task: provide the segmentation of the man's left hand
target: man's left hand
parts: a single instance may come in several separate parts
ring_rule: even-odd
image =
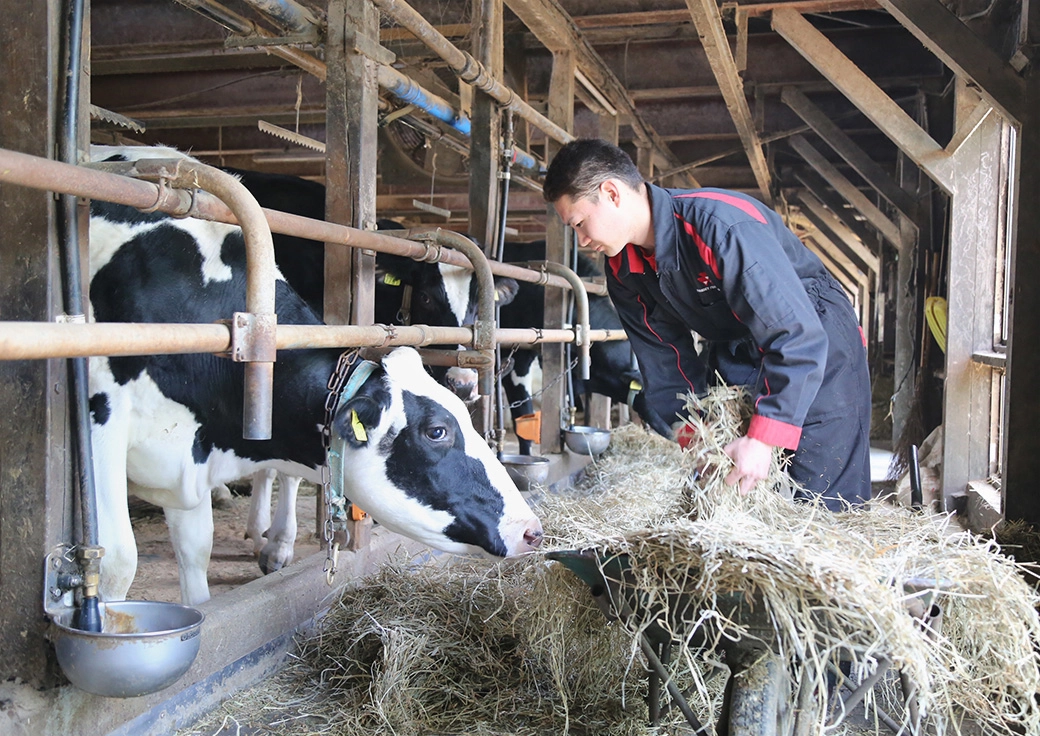
[[[726,477],[725,482],[730,485],[737,485],[741,496],[746,496],[755,485],[768,476],[772,457],[772,447],[756,439],[745,436],[739,438],[725,446],[724,451],[734,462],[734,467]]]

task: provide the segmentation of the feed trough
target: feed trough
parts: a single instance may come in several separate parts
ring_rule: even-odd
[[[102,632],[87,632],[72,627],[73,609],[54,618],[51,636],[60,666],[73,685],[87,692],[108,697],[134,697],[155,692],[171,685],[189,669],[198,654],[203,613],[193,608],[173,603],[145,601],[115,601],[100,603]]]
[[[594,456],[598,455],[605,451],[609,445],[611,434],[610,430],[587,426],[572,425],[562,431],[566,447],[573,453]]]
[[[549,458],[539,456],[517,455],[501,455],[500,460],[506,468],[508,473],[521,491],[527,491],[534,485],[544,484],[548,478],[549,468]]]

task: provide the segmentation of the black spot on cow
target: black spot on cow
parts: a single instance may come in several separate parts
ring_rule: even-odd
[[[107,394],[100,392],[90,397],[89,404],[89,409],[94,423],[100,426],[108,422],[111,412]]]

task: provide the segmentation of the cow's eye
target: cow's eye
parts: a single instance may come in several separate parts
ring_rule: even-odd
[[[446,427],[441,425],[436,425],[427,428],[425,433],[427,438],[433,441],[438,442],[445,440],[448,435],[448,431]]]

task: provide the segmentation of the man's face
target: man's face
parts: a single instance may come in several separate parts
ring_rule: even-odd
[[[616,192],[609,187],[601,186],[596,196],[588,196],[575,199],[566,194],[554,203],[555,210],[563,222],[572,228],[577,235],[579,246],[592,249],[604,253],[608,258],[616,255],[623,250],[628,241],[628,228],[627,218],[622,217],[617,198],[612,195]]]

